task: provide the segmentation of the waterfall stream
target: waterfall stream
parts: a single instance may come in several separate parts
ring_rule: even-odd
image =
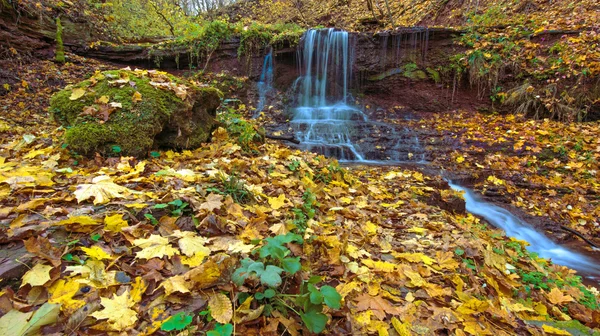
[[[551,259],[553,263],[573,268],[588,278],[596,283],[600,283],[600,265],[586,256],[570,250],[561,246],[549,239],[549,238],[515,216],[505,209],[481,200],[470,190],[450,182],[449,184],[451,188],[458,191],[464,192],[464,196],[466,205],[466,210],[471,213],[482,217],[497,228],[504,230],[506,235],[529,243],[528,250],[536,253],[543,258]]]
[[[368,116],[360,109],[351,105],[353,100],[349,93],[351,87],[353,48],[348,32],[331,28],[306,31],[298,52],[301,67],[300,76],[291,87],[296,92],[297,102],[291,122],[292,129],[301,143],[300,147],[305,150],[313,151],[349,163],[385,164],[426,163],[427,153],[422,146],[417,133],[407,127],[369,120]],[[578,271],[588,279],[600,283],[600,265],[589,258],[559,245],[503,208],[481,201],[472,191],[451,183],[453,189],[465,192],[466,207],[469,212],[482,217],[496,227],[505,231],[508,236],[529,242],[528,250],[536,253],[541,257],[551,259],[554,263],[570,267]],[[392,48],[396,64],[405,52],[414,59],[420,50],[425,58],[429,37],[429,30],[425,29],[399,35],[392,40]],[[382,44],[387,51],[388,39],[386,35]]]
[[[291,122],[292,128],[301,142],[303,149],[316,152],[348,162],[378,163],[384,159],[385,163],[398,162],[420,162],[425,160],[425,153],[414,133],[406,128],[378,122],[370,121],[366,114],[360,109],[351,105],[352,100],[349,91],[351,87],[353,48],[348,32],[331,28],[330,29],[308,30],[304,36],[299,55],[301,62],[301,75],[294,84],[297,94],[298,105],[294,110],[294,116]]]
[[[273,67],[273,51],[270,47],[269,50],[266,54],[264,59],[263,66],[261,74],[259,81],[257,85],[259,96],[259,100],[255,111],[253,117],[257,118],[263,110],[266,104],[268,94],[272,91],[273,85],[274,72]]]

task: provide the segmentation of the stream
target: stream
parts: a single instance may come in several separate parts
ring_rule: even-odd
[[[422,146],[416,133],[407,127],[369,120],[368,116],[360,109],[350,104],[353,100],[349,92],[352,83],[353,45],[348,33],[337,29],[312,29],[306,32],[301,41],[298,51],[300,74],[292,88],[296,100],[293,109],[293,117],[289,124],[297,139],[301,141],[299,148],[336,158],[342,163],[357,165],[386,165],[427,164],[427,152]],[[600,283],[600,264],[583,254],[569,249],[556,243],[527,223],[503,208],[482,200],[471,190],[451,182],[449,184],[452,189],[463,192],[467,211],[483,218],[494,226],[505,231],[506,235],[529,243],[528,250],[536,253],[543,258],[551,259],[553,263],[569,267],[575,270],[590,283],[598,287]],[[259,112],[265,105],[265,89],[269,89],[272,81],[272,53],[266,55],[259,85],[260,91]],[[397,54],[402,54],[402,43],[396,43]],[[425,42],[421,57],[426,57],[427,50]],[[418,50],[413,43],[409,50],[414,53]]]
[[[551,259],[553,263],[569,267],[578,271],[578,273],[595,284],[596,286],[600,285],[600,265],[587,256],[578,253],[561,246],[550,239],[505,209],[480,199],[473,191],[453,183],[449,181],[449,186],[454,190],[463,192],[467,211],[475,215],[481,216],[495,227],[504,230],[507,236],[526,241],[530,245],[526,247],[530,252],[534,252],[543,258]]]

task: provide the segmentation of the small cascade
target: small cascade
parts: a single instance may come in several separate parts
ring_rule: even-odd
[[[300,106],[295,108],[292,123],[298,137],[306,149],[319,152],[325,155],[336,157],[341,160],[358,161],[364,160],[364,156],[353,143],[352,138],[356,136],[356,122],[367,121],[366,115],[358,109],[347,105],[348,90],[351,73],[351,59],[348,32],[331,28],[330,29],[310,30],[303,37],[304,42],[299,54],[301,61],[301,76],[294,85],[298,85],[298,99]]]
[[[273,66],[273,56],[272,58],[273,49],[269,46],[269,50],[266,54],[264,59],[263,66],[259,82],[257,84],[259,96],[259,100],[255,111],[253,117],[257,118],[263,110],[266,104],[268,94],[272,91],[272,87],[274,75]]]
[[[348,104],[350,100],[349,92],[352,75],[352,46],[348,32],[331,28],[329,29],[309,30],[304,36],[298,55],[301,75],[292,86],[297,94],[297,104],[291,124],[296,136],[301,142],[304,149],[335,157],[342,161],[375,162],[380,160],[407,161],[414,161],[424,157],[424,152],[418,141],[414,141],[414,135],[393,125],[369,121],[365,113],[359,109]]]

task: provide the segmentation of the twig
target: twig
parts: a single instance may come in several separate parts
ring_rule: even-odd
[[[571,233],[579,237],[594,248],[598,249],[599,247],[596,245],[582,234],[572,229],[562,225],[561,224],[560,228]]]

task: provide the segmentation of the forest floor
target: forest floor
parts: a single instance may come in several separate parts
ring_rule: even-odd
[[[326,329],[329,334],[429,335],[433,334],[478,335],[587,335],[600,326],[599,290],[585,286],[573,271],[526,252],[526,243],[511,238],[464,211],[464,202],[441,177],[418,168],[386,166],[341,167],[333,160],[270,142],[247,151],[222,128],[215,131],[212,142],[194,151],[162,151],[143,161],[130,158],[76,157],[62,146],[62,130],[48,117],[48,100],[53,92],[98,70],[114,66],[71,56],[76,62],[61,67],[47,61],[19,65],[20,78],[0,100],[0,218],[2,251],[27,250],[15,264],[1,264],[15,273],[4,276],[0,300],[0,335],[42,334],[168,334],[177,330],[184,336],[206,331],[211,335],[243,334],[248,335],[296,335]],[[532,215],[544,216],[591,237],[598,234],[598,202],[596,174],[600,150],[596,124],[570,124],[524,120],[517,117],[455,112],[407,121],[413,127],[434,130],[459,142],[457,149],[435,157],[431,166],[464,173],[482,193],[496,193]]]

